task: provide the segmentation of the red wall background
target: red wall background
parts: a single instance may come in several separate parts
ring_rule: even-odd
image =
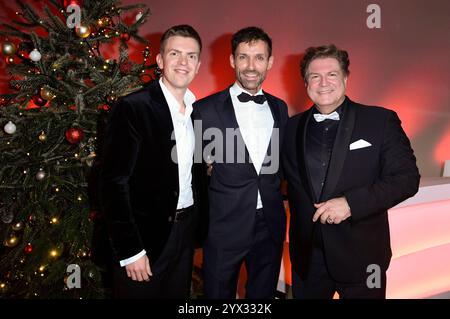
[[[350,98],[362,103],[387,107],[396,111],[402,120],[404,129],[411,139],[422,176],[441,176],[444,160],[450,159],[450,21],[448,17],[450,4],[448,0],[300,0],[226,0],[193,0],[189,1],[175,0],[146,0],[142,1],[126,0],[122,4],[145,3],[152,11],[152,15],[140,30],[142,35],[151,40],[153,59],[158,51],[159,38],[164,30],[175,24],[192,24],[202,36],[204,46],[200,71],[191,88],[199,98],[224,88],[233,82],[234,76],[228,61],[231,35],[240,28],[251,25],[261,26],[272,37],[275,62],[264,85],[264,89],[284,99],[289,105],[291,115],[305,109],[309,104],[298,67],[302,52],[309,46],[333,43],[348,51],[350,55],[350,75],[347,92]],[[381,7],[381,29],[369,29],[366,24],[368,6],[373,2]],[[1,9],[0,16],[1,21],[10,20],[14,17],[15,2],[0,0]],[[0,66],[1,93],[6,90],[8,77],[3,71],[5,64],[3,59]],[[142,48],[140,44],[130,43],[135,56],[139,59]],[[30,0],[30,2],[41,6],[43,1]],[[135,13],[130,13],[132,19]]]

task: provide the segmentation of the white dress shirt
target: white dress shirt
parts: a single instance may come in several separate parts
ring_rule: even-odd
[[[258,104],[253,101],[249,101],[244,103],[239,101],[237,96],[243,92],[253,95],[243,89],[236,83],[229,89],[240,132],[250,156],[251,160],[258,175],[259,175],[267,152],[271,137],[274,123],[273,117],[267,100],[262,104]],[[258,189],[257,200],[257,210],[263,207],[259,190]],[[256,95],[263,94],[262,89],[260,89]]]
[[[167,102],[168,103],[174,129],[172,136],[176,142],[177,157],[178,165],[179,187],[179,194],[177,206],[177,209],[188,207],[194,204],[192,186],[192,171],[195,137],[192,122],[190,117],[193,110],[192,105],[196,99],[194,94],[187,88],[184,98],[185,110],[184,114],[180,113],[180,105],[174,96],[164,84],[161,77],[159,81],[162,91]],[[135,256],[120,261],[120,265],[123,267],[134,262],[146,254],[146,250],[143,250]]]

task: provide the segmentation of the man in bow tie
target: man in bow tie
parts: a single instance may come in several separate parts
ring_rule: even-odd
[[[274,298],[278,279],[286,224],[286,219],[282,197],[280,191],[279,158],[280,146],[288,116],[285,102],[262,90],[262,84],[273,63],[271,38],[261,29],[256,27],[247,27],[234,34],[231,41],[232,51],[230,58],[231,67],[235,69],[236,79],[234,84],[222,91],[201,100],[194,104],[194,118],[202,121],[202,136],[212,136],[207,132],[218,131],[212,139],[216,146],[211,154],[207,152],[211,149],[209,141],[204,141],[204,157],[208,157],[212,163],[209,188],[209,230],[204,248],[204,290],[207,298],[235,298],[240,268],[245,262],[247,274],[246,298]]]
[[[387,210],[418,192],[420,176],[416,164],[416,160],[407,137],[395,112],[381,107],[367,106],[353,102],[345,94],[349,70],[349,59],[346,51],[340,50],[333,45],[308,48],[301,62],[301,71],[309,97],[315,103],[310,109],[289,119],[286,130],[283,151],[283,165],[287,181],[290,212],[290,224],[289,237],[293,292],[294,298],[332,298],[336,291],[341,298],[385,298],[386,282],[386,273],[391,257],[391,253]]]

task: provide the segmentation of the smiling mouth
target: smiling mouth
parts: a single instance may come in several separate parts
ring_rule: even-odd
[[[254,80],[258,79],[258,74],[249,74],[243,73],[244,77],[247,79]]]
[[[190,72],[188,70],[180,69],[175,69],[175,72],[183,74],[187,74]]]

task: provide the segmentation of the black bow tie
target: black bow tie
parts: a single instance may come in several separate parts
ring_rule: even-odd
[[[241,93],[241,94],[237,96],[238,100],[243,103],[247,102],[251,100],[258,104],[262,104],[266,101],[266,97],[263,95],[255,95],[253,96],[248,94],[244,92]]]

